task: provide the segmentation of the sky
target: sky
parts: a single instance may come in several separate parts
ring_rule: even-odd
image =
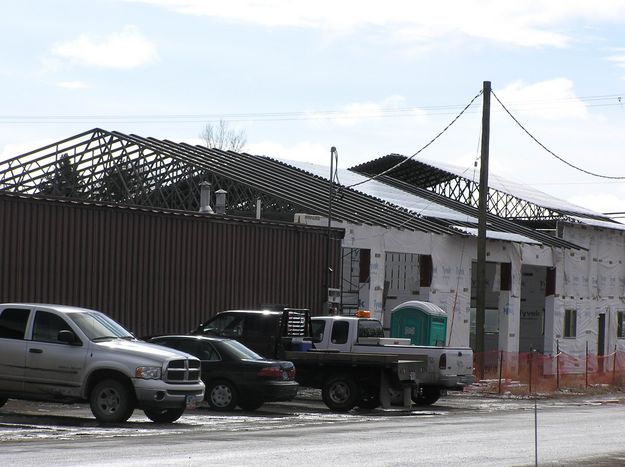
[[[231,129],[246,133],[245,152],[283,159],[307,161],[329,166],[331,146],[337,149],[339,167],[346,168],[393,153],[457,165],[479,178],[475,165],[480,157],[483,81],[490,81],[494,94],[491,98],[489,171],[597,212],[625,212],[625,0],[439,0],[435,2],[416,0],[306,0],[54,0],[6,0],[0,20],[0,161],[95,128],[198,144],[204,125],[226,121]],[[472,105],[428,147],[422,148],[443,131],[475,97]],[[498,100],[512,113],[517,123],[505,112]]]

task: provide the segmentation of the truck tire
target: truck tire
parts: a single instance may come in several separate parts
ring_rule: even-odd
[[[346,412],[354,408],[360,399],[360,391],[358,386],[351,376],[333,376],[326,381],[322,389],[322,398],[327,407],[334,412]]]
[[[0,397],[0,407],[4,406],[8,400],[8,398],[4,397]]]
[[[412,390],[411,398],[416,405],[425,406],[431,405],[438,401],[440,397],[441,393],[440,387],[436,386],[422,386]]]
[[[171,423],[179,419],[184,412],[185,408],[171,408],[167,409],[144,409],[144,412],[147,417],[154,422],[159,423]]]
[[[224,380],[218,380],[209,384],[205,394],[205,401],[207,402],[211,409],[218,411],[230,411],[234,410],[238,402],[238,397],[236,387],[230,381]]]
[[[115,379],[105,379],[96,384],[90,394],[90,405],[92,413],[98,421],[106,423],[119,423],[127,421],[134,411],[134,399],[133,395],[127,386],[121,382]]]

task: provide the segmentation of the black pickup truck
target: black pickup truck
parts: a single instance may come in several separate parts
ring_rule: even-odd
[[[285,308],[281,311],[269,310],[230,310],[219,313],[197,327],[191,334],[202,335],[208,335],[231,338],[239,341],[263,357],[273,359],[283,359],[285,350],[291,349],[293,340],[303,341],[311,336],[311,324],[309,310],[305,309]]]

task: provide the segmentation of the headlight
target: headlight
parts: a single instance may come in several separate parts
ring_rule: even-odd
[[[135,371],[135,377],[145,379],[161,379],[161,367],[145,366],[137,367]]]

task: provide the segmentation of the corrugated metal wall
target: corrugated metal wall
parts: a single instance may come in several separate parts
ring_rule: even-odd
[[[140,336],[188,331],[213,314],[230,308],[256,308],[263,304],[277,303],[309,308],[316,314],[321,312],[325,294],[325,271],[327,230],[286,224],[219,218],[191,213],[105,206],[79,202],[46,200],[0,193],[0,302],[42,302],[75,305],[101,310]],[[339,271],[340,238],[332,242],[332,268]],[[337,237],[342,237],[342,230],[333,230]]]

